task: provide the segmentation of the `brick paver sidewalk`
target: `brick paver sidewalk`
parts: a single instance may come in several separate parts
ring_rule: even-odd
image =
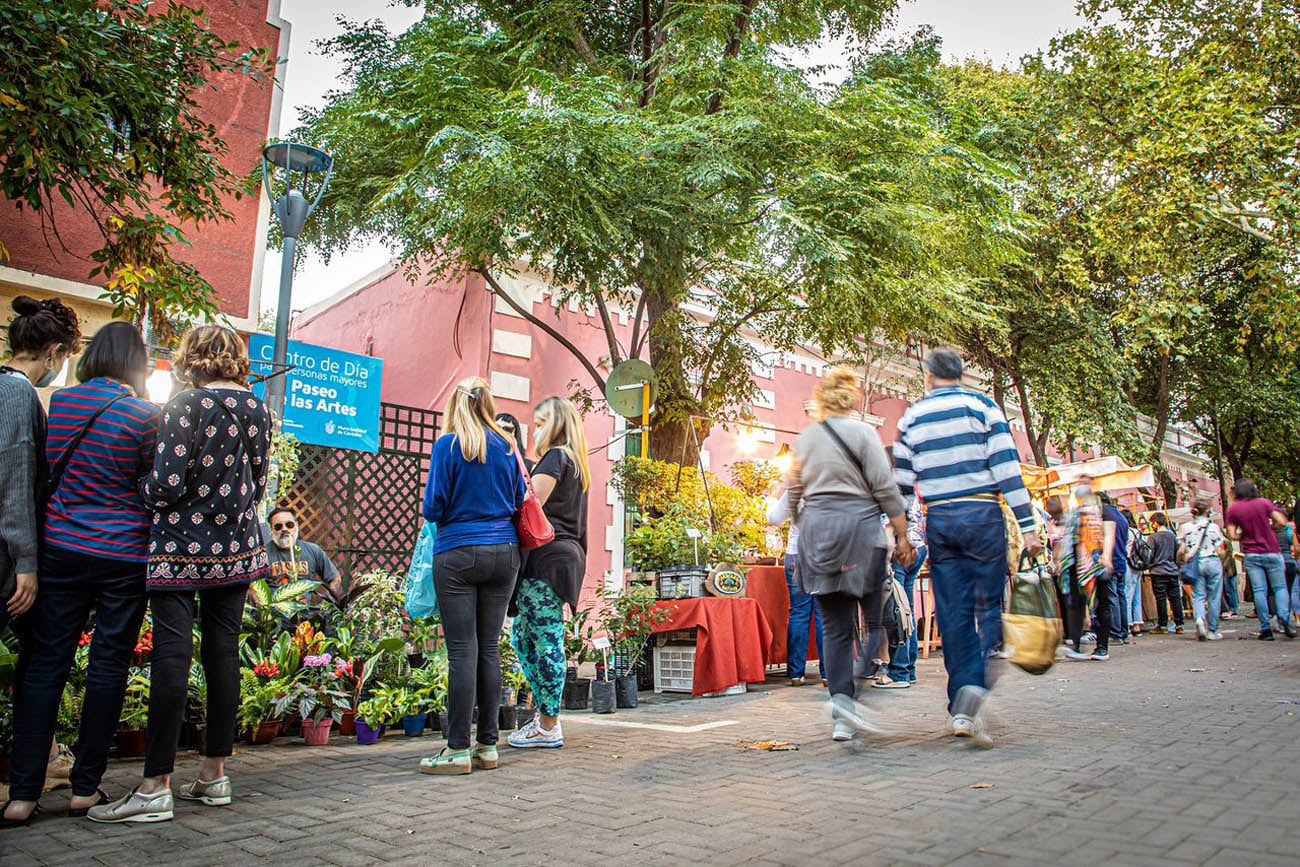
[[[0,863],[91,865],[394,864],[871,864],[1296,864],[1300,858],[1300,797],[1295,783],[1300,756],[1300,643],[1247,641],[1244,626],[1220,643],[1198,643],[1192,636],[1146,637],[1136,646],[1114,648],[1110,663],[1064,663],[1037,679],[1013,670],[999,684],[995,722],[996,750],[977,752],[945,736],[941,662],[923,662],[917,689],[869,692],[898,732],[845,745],[833,743],[819,716],[824,693],[812,685],[796,690],[775,683],[735,698],[657,702],[607,717],[573,716],[564,723],[568,747],[558,751],[505,751],[501,769],[457,778],[421,777],[416,760],[442,746],[438,740],[391,737],[371,748],[338,738],[330,748],[308,748],[288,742],[242,750],[230,765],[238,799],[230,808],[206,808],[178,802],[175,821],[153,826],[100,826],[64,817],[66,795],[47,795],[45,816],[28,828],[0,832]],[[746,752],[737,742],[775,737],[800,744],[794,752]],[[114,796],[132,783],[140,763],[113,765],[105,785]],[[178,785],[192,777],[198,762],[189,756],[179,765]]]

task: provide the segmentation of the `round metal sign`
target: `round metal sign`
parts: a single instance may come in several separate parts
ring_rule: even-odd
[[[612,410],[624,418],[637,421],[641,420],[644,414],[643,398],[644,384],[650,383],[650,408],[652,412],[658,393],[658,379],[650,364],[640,359],[630,359],[619,364],[610,374],[606,381],[605,395]]]

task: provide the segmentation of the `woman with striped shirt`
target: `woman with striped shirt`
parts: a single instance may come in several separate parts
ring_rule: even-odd
[[[53,492],[46,508],[44,542],[40,552],[38,592],[23,650],[21,689],[16,691],[10,797],[21,807],[39,800],[46,772],[46,748],[55,730],[59,702],[84,628],[92,608],[95,614],[76,762],[70,776],[73,789],[72,815],[84,815],[89,807],[108,800],[99,787],[123,702],[128,671],[146,606],[145,584],[150,518],[138,489],[140,479],[152,468],[159,409],[136,396],[142,389],[148,366],[147,351],[138,331],[126,322],[114,322],[97,332],[76,368],[80,385],[59,391],[50,400],[47,449]]]

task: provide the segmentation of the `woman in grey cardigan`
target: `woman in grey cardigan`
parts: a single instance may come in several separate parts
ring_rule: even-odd
[[[821,379],[815,395],[821,421],[798,437],[787,495],[800,530],[799,579],[802,590],[814,597],[823,621],[825,660],[831,698],[828,706],[835,740],[849,740],[855,731],[872,731],[876,728],[866,717],[866,709],[854,702],[855,690],[853,673],[856,624],[860,609],[869,622],[879,623],[885,580],[888,576],[887,543],[879,515],[886,515],[896,539],[895,559],[906,567],[916,555],[908,540],[905,509],[886,454],[876,431],[855,417],[861,393],[861,378],[850,368],[834,368]],[[871,647],[879,644],[876,634],[871,636]]]

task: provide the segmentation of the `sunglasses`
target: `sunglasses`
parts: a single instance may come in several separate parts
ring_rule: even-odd
[[[285,522],[278,522],[273,524],[272,527],[274,530],[289,529],[294,529],[297,524],[293,521],[287,521]]]

